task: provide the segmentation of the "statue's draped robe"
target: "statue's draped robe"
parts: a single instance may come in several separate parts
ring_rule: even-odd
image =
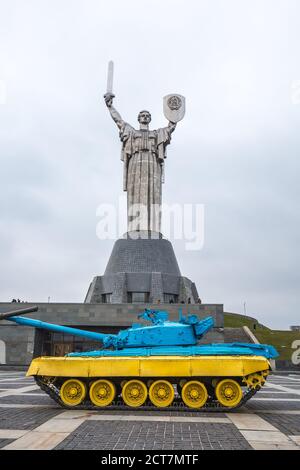
[[[136,130],[128,124],[123,122],[120,128],[120,138],[123,144],[121,158],[124,163],[124,189],[127,193],[128,231],[142,230],[160,232],[161,228],[161,211],[162,185],[164,178],[164,160],[166,157],[166,146],[171,142],[171,133],[173,129],[171,127],[161,128],[157,130]]]

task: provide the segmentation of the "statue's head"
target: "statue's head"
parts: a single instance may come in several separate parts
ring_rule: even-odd
[[[146,110],[142,110],[138,115],[138,120],[140,124],[149,124],[151,121],[151,116],[150,112]]]

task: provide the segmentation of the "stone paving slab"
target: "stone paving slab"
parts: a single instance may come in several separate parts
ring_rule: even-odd
[[[292,435],[294,436],[290,436],[291,440],[293,440],[299,447],[300,449],[300,435],[296,436]]]
[[[288,400],[279,402],[270,400],[268,401],[259,401],[252,399],[242,408],[245,410],[252,410],[255,412],[263,412],[264,410],[268,410],[272,409],[277,410],[300,410],[300,402],[297,401],[295,402]]]
[[[282,444],[271,443],[268,441],[251,441],[251,447],[255,450],[289,450],[291,451],[300,450],[300,448],[296,449],[298,448],[292,443],[291,444],[287,443],[286,444],[280,443]]]
[[[50,450],[67,437],[68,433],[40,432],[33,432],[28,433],[19,439],[12,442],[5,446],[5,450]]]
[[[62,412],[58,409],[43,409],[39,408],[23,409],[14,409],[16,408],[6,409],[0,408],[0,429],[15,429],[24,430],[26,429],[31,430],[40,425],[46,421]]]
[[[0,449],[4,447],[13,442],[14,442],[14,439],[1,439],[0,437]]]
[[[252,398],[251,402],[260,401],[270,401],[270,397],[265,397],[267,398],[260,397],[262,398]],[[272,399],[273,401],[280,402],[286,402],[287,400],[288,399],[284,396],[282,397],[277,397]],[[300,398],[296,398],[292,397],[294,398],[289,398],[288,402],[296,402],[300,403]]]
[[[14,394],[18,393],[16,394],[27,392],[31,392],[36,390],[40,388],[36,385],[26,385],[20,388],[16,389],[15,388]],[[8,391],[4,391],[0,392],[0,399],[2,399],[4,397],[11,396],[13,391],[9,390]]]
[[[29,404],[52,405],[56,403],[50,398],[50,397],[45,394],[33,396],[25,394],[22,394],[18,395],[12,395],[4,397],[0,397],[0,407],[2,403],[3,404],[8,404],[12,403],[17,404]]]
[[[279,383],[275,385],[277,385],[284,386],[282,387],[287,388],[291,390],[298,390],[299,392],[299,385],[288,383]]]
[[[270,383],[266,383],[265,386],[270,389],[275,389],[280,391],[284,391],[288,393],[291,393],[291,390],[293,390],[293,393],[299,396],[300,396],[300,392],[299,387],[296,383],[294,387],[293,387],[292,383],[290,383],[286,386],[281,385],[273,383],[269,384]]]
[[[289,439],[287,436],[280,432],[276,431],[271,431],[267,432],[259,430],[241,430],[242,435],[246,438],[248,442],[254,441],[257,442],[268,442],[272,444],[289,444]]]
[[[271,431],[276,431],[277,429],[267,421],[258,416],[254,414],[241,413],[237,414],[231,413],[230,415],[228,412],[228,416],[231,422],[239,429],[248,430]]]
[[[89,411],[81,410],[74,410],[68,411],[68,414],[74,413],[74,416],[85,414],[87,413],[92,416],[93,415],[101,413],[101,415],[134,416],[141,416],[141,415],[145,417],[149,416],[156,417],[167,416],[177,416],[189,418],[191,417],[212,418],[214,417],[219,418],[226,418],[225,412],[207,412],[195,411],[197,412],[189,411],[168,411],[166,408],[162,411],[157,411],[153,410],[149,411],[132,410],[128,409],[124,410],[111,410],[109,408],[101,410],[87,410]]]
[[[43,424],[35,428],[35,432],[55,432],[70,433],[77,429],[80,425],[84,423],[85,418],[81,418],[71,419],[64,418],[65,413],[61,413]]]
[[[274,390],[271,388],[268,389],[264,388],[263,389],[259,391],[257,395],[258,397],[262,395],[266,395],[270,397],[274,396],[275,397],[285,396],[286,392],[278,390]]]
[[[280,394],[268,394],[261,393],[257,394],[257,398],[263,398],[266,400],[270,400],[270,398],[275,399],[276,399],[280,398],[285,400],[292,399],[296,399],[300,404],[299,396],[294,394],[288,394],[284,392],[279,392]],[[282,396],[281,394],[282,393]]]
[[[272,414],[265,414],[261,413],[260,416],[278,429],[282,432],[286,434],[293,435],[300,435],[300,415]]]
[[[134,421],[128,422],[107,421],[103,422],[88,420],[81,425],[62,442],[55,449],[85,449],[108,450],[152,450],[156,449],[165,450],[198,450],[205,449],[210,450],[215,449],[251,449],[251,447],[234,425],[230,424],[190,423],[174,423],[151,422],[147,421],[141,422]]]
[[[1,382],[0,385],[0,391],[2,391],[2,389],[8,390],[13,389],[18,389],[18,390],[24,387],[24,383],[20,384],[15,384],[11,382],[7,383],[8,382]]]
[[[300,376],[299,374],[296,376],[282,376],[280,377],[272,376],[272,382],[290,382],[288,381],[296,382],[300,382]]]
[[[8,429],[10,430],[4,429],[0,429],[0,439],[17,439],[21,437],[29,431],[26,430],[20,430]]]
[[[45,405],[35,404],[17,404],[13,403],[5,404],[7,403],[3,404],[0,404],[0,409],[32,409],[36,408],[41,409],[47,409],[45,408],[52,409],[60,409],[61,411],[61,407],[58,405],[53,404],[49,405],[50,404]]]
[[[202,417],[189,417],[189,418],[182,416],[163,416],[165,415],[157,416],[151,416],[137,415],[133,416],[123,415],[107,415],[97,414],[87,417],[88,420],[97,421],[124,421],[161,422],[178,422],[201,423],[232,423],[228,418],[214,417],[208,417],[210,416]]]
[[[295,389],[299,388],[299,383],[295,382],[273,382],[267,386],[270,386],[268,387],[274,389],[278,386],[288,388],[290,389],[297,388]]]
[[[233,414],[228,414],[228,416],[232,422],[236,425],[239,430],[249,443],[253,449],[261,450],[263,449],[282,450],[287,449],[300,450],[300,449],[288,436],[281,432],[275,427],[261,417],[255,414],[241,413],[237,415]]]
[[[36,383],[31,381],[29,382],[16,382],[18,383],[12,382],[2,381],[1,383],[0,381],[0,386],[1,388],[10,387],[21,388],[35,385],[36,387],[37,385]]]
[[[276,414],[293,415],[300,415],[300,409],[298,410],[280,410],[268,409],[270,410],[265,410],[264,409],[263,414]]]
[[[0,375],[0,381],[4,381],[19,382],[33,381],[34,383],[34,379],[31,377],[19,376],[18,377],[14,376],[6,376]]]

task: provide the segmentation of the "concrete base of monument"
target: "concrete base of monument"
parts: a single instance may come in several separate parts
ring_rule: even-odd
[[[195,283],[181,274],[171,242],[163,238],[161,234],[156,232],[128,232],[123,238],[116,241],[107,265],[104,275],[95,277],[91,283],[85,299],[86,303],[113,303],[136,302],[183,302],[198,303],[198,293]]]
[[[106,333],[116,333],[121,329],[125,329],[137,322],[137,315],[147,308],[168,311],[170,320],[178,319],[180,307],[183,314],[196,314],[201,319],[212,315],[216,327],[206,334],[201,343],[206,344],[212,342],[224,342],[224,331],[223,304],[217,304],[187,304],[148,304],[142,303],[138,304],[128,303],[113,304],[65,303],[26,303],[26,308],[37,304],[39,311],[25,316],[29,318],[39,319],[46,322]],[[0,326],[0,364],[17,365],[28,365],[33,357],[45,355],[50,356],[61,356],[72,351],[83,351],[101,348],[103,344],[83,338],[66,335],[19,325],[8,321],[1,321]],[[7,312],[17,308],[16,304],[8,303],[0,303],[0,312]]]

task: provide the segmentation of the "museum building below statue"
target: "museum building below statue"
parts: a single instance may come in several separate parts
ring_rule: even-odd
[[[103,276],[96,276],[90,285],[84,303],[149,303],[197,303],[198,299],[196,284],[186,277],[182,277],[171,242],[159,236],[155,239],[144,236],[136,239],[128,238],[119,239],[115,243]]]

